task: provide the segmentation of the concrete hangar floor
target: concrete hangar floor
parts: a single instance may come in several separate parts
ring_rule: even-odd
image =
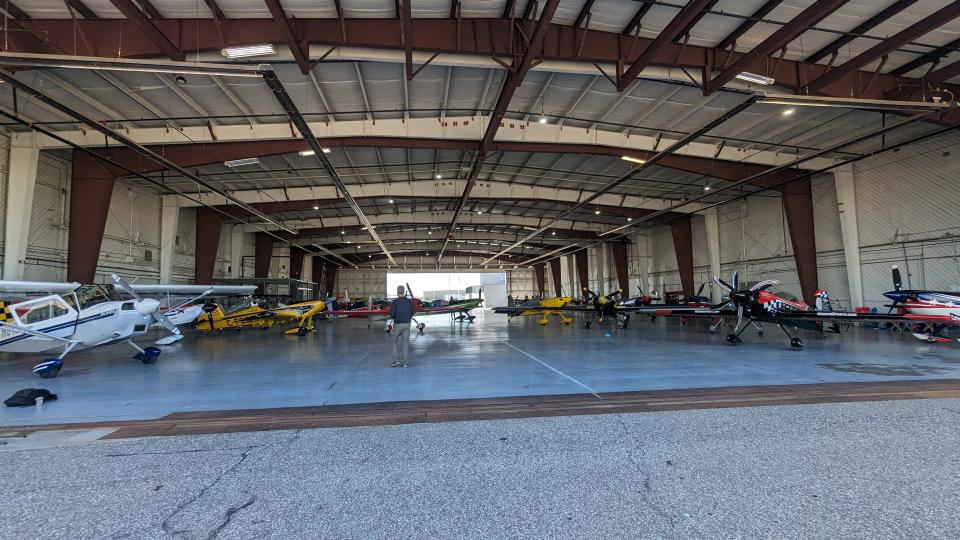
[[[960,389],[960,347],[927,345],[902,334],[858,329],[839,336],[804,336],[806,349],[796,352],[773,330],[731,348],[696,322],[685,328],[673,321],[635,322],[626,330],[549,325],[484,313],[471,325],[430,318],[425,333],[412,339],[410,368],[388,369],[389,346],[378,324],[369,330],[363,321],[320,322],[316,333],[299,339],[272,330],[189,336],[148,366],[129,359],[127,349],[113,348],[71,355],[59,378],[41,381],[30,374],[31,358],[0,359],[0,392],[43,386],[61,397],[38,408],[3,409],[0,417],[1,537],[359,537],[665,537],[958,536]]]

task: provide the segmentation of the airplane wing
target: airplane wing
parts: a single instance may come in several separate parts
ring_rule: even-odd
[[[42,282],[20,281],[6,281],[0,280],[0,293],[46,294],[50,294],[54,293],[59,294],[73,292],[79,288],[81,284],[73,282]]]
[[[237,296],[250,295],[255,292],[257,287],[254,285],[178,285],[156,284],[131,284],[130,287],[139,294],[160,294],[183,295],[201,295],[206,294],[212,296]]]

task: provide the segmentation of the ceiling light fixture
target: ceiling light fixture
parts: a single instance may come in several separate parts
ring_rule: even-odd
[[[438,174],[436,175],[436,179],[442,179],[442,175]]]
[[[234,168],[248,165],[259,164],[259,157],[252,157],[250,158],[245,158],[233,160],[225,161],[224,164],[227,167]]]
[[[389,204],[393,204],[394,202],[394,200],[393,199],[389,199],[388,202]]]
[[[630,222],[634,219],[632,217],[628,217],[627,220],[629,222]]]
[[[537,123],[544,124],[548,123],[548,119],[545,117],[540,117]]]
[[[705,191],[710,191],[712,189],[711,186],[707,185],[705,185],[703,189]]]
[[[320,206],[315,204],[313,207],[314,210],[319,210]]]
[[[786,109],[782,111],[783,116],[789,116],[793,115],[796,111],[796,109],[791,107]]]
[[[600,210],[598,209],[599,210],[595,210],[595,215],[599,215],[600,214]]]
[[[737,79],[756,84],[767,86],[775,84],[775,79],[761,75],[755,74],[748,72],[741,72],[734,77]]]
[[[645,164],[646,160],[630,156],[624,155],[620,157],[622,160],[635,163],[641,164]]]
[[[221,49],[221,55],[226,58],[233,59],[276,54],[276,50],[273,44],[258,44],[256,45],[229,47]]]

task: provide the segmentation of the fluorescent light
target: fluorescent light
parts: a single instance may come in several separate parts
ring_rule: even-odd
[[[481,214],[484,212],[481,210],[477,210],[477,214]]]
[[[711,190],[711,186],[707,185],[705,185],[703,189],[705,191],[709,191]]]
[[[744,81],[767,86],[771,85],[775,83],[775,79],[768,77],[747,72],[741,72],[735,76],[736,78]]]
[[[319,205],[314,205],[313,208],[315,210],[319,210]]]
[[[442,179],[442,175],[438,174],[436,175],[436,179]]]
[[[600,214],[600,210],[596,210],[595,213],[597,215],[599,215]]]
[[[233,168],[247,165],[258,164],[260,159],[257,157],[250,157],[252,158],[247,158],[225,161],[224,164],[225,166]]]
[[[628,217],[627,220],[629,222],[630,222],[634,219],[632,217]]]
[[[792,108],[787,108],[781,113],[785,116],[789,116],[793,115],[796,111],[796,109]]]
[[[389,204],[393,204],[394,202],[394,200],[393,199],[389,199],[388,202]]]
[[[428,231],[428,235],[432,235],[432,231]]]
[[[303,157],[306,157],[315,155],[315,151],[313,150],[305,150],[297,152],[299,153],[297,154]],[[326,153],[331,153],[332,150],[329,148],[322,148],[323,153],[328,154]]]
[[[638,158],[630,156],[625,155],[620,157],[622,158],[620,159],[630,162],[641,164],[645,164],[646,162],[645,160]]]
[[[546,124],[548,121],[549,120],[545,117],[540,117],[538,121],[538,123],[542,124]]]
[[[221,55],[230,59],[243,58],[256,56],[271,55],[276,53],[276,51],[273,44],[259,44],[257,45],[253,45],[232,47],[228,47],[221,49]]]

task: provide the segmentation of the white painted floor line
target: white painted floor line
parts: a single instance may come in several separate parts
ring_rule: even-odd
[[[554,372],[580,386],[585,389],[597,398],[603,401],[603,399],[594,389],[578,380],[557,369],[549,364],[505,341],[503,343],[509,347],[534,360]]]

